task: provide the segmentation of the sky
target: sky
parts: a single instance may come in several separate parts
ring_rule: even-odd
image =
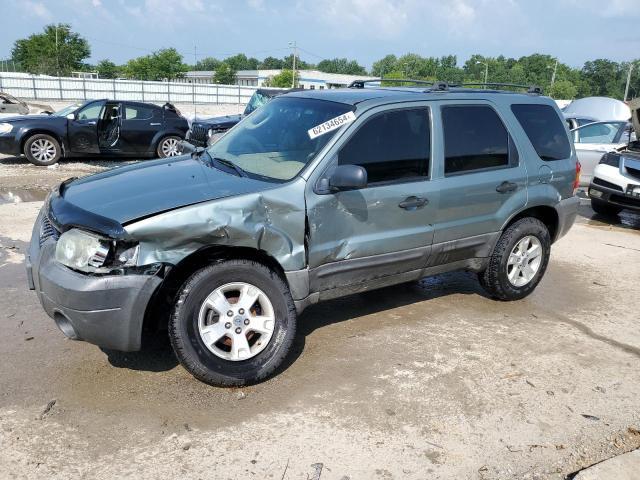
[[[291,52],[289,44],[296,40],[302,60],[316,63],[325,58],[346,57],[355,59],[368,68],[377,60],[390,53],[398,55],[410,52],[426,56],[457,55],[460,66],[471,55],[519,57],[533,53],[549,54],[572,66],[579,67],[587,60],[601,58],[622,61],[640,57],[640,0],[299,0],[0,0],[3,19],[0,31],[0,58],[8,58],[15,40],[41,31],[44,25],[55,22],[70,23],[73,29],[88,40],[92,49],[91,63],[107,58],[117,63],[163,48],[173,47],[183,54],[185,63],[208,56],[220,58],[239,52],[262,59],[266,56],[283,57]]]

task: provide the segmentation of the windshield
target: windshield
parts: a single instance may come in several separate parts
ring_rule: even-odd
[[[268,96],[256,91],[252,96],[249,101],[245,108],[244,115],[247,115],[269,102],[274,96]]]
[[[315,156],[323,148],[336,132],[337,128],[311,138],[309,130],[353,110],[351,105],[315,99],[290,97],[278,97],[254,113],[243,120],[216,143],[209,148],[208,152],[211,157],[225,160],[233,163],[250,176],[281,181],[289,180],[296,176]]]
[[[53,116],[64,117],[65,117],[69,114],[74,112],[80,107],[85,104],[83,103],[74,103],[52,114]]]

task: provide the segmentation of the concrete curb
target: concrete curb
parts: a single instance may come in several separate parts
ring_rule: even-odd
[[[628,453],[617,456],[587,468],[581,471],[572,480],[635,480],[639,478],[640,474],[640,450],[636,450]]]

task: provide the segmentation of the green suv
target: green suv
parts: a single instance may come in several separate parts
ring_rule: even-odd
[[[198,379],[216,386],[255,384],[276,372],[291,348],[301,312],[314,303],[454,270],[474,271],[491,298],[516,301],[532,293],[546,271],[552,243],[564,235],[574,222],[579,202],[575,195],[580,168],[565,125],[555,103],[535,90],[526,93],[436,85],[385,88],[360,82],[345,90],[289,92],[248,116],[211,147],[179,157],[131,165],[61,184],[48,198],[36,222],[27,259],[28,279],[45,309],[66,336],[115,350],[138,351],[145,335],[167,331],[179,362]]]

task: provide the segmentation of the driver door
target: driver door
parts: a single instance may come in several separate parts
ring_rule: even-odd
[[[100,153],[98,134],[98,125],[99,121],[102,116],[105,105],[105,101],[96,101],[88,104],[76,111],[73,118],[68,119],[68,138],[70,150],[75,153],[82,153],[91,154]]]

